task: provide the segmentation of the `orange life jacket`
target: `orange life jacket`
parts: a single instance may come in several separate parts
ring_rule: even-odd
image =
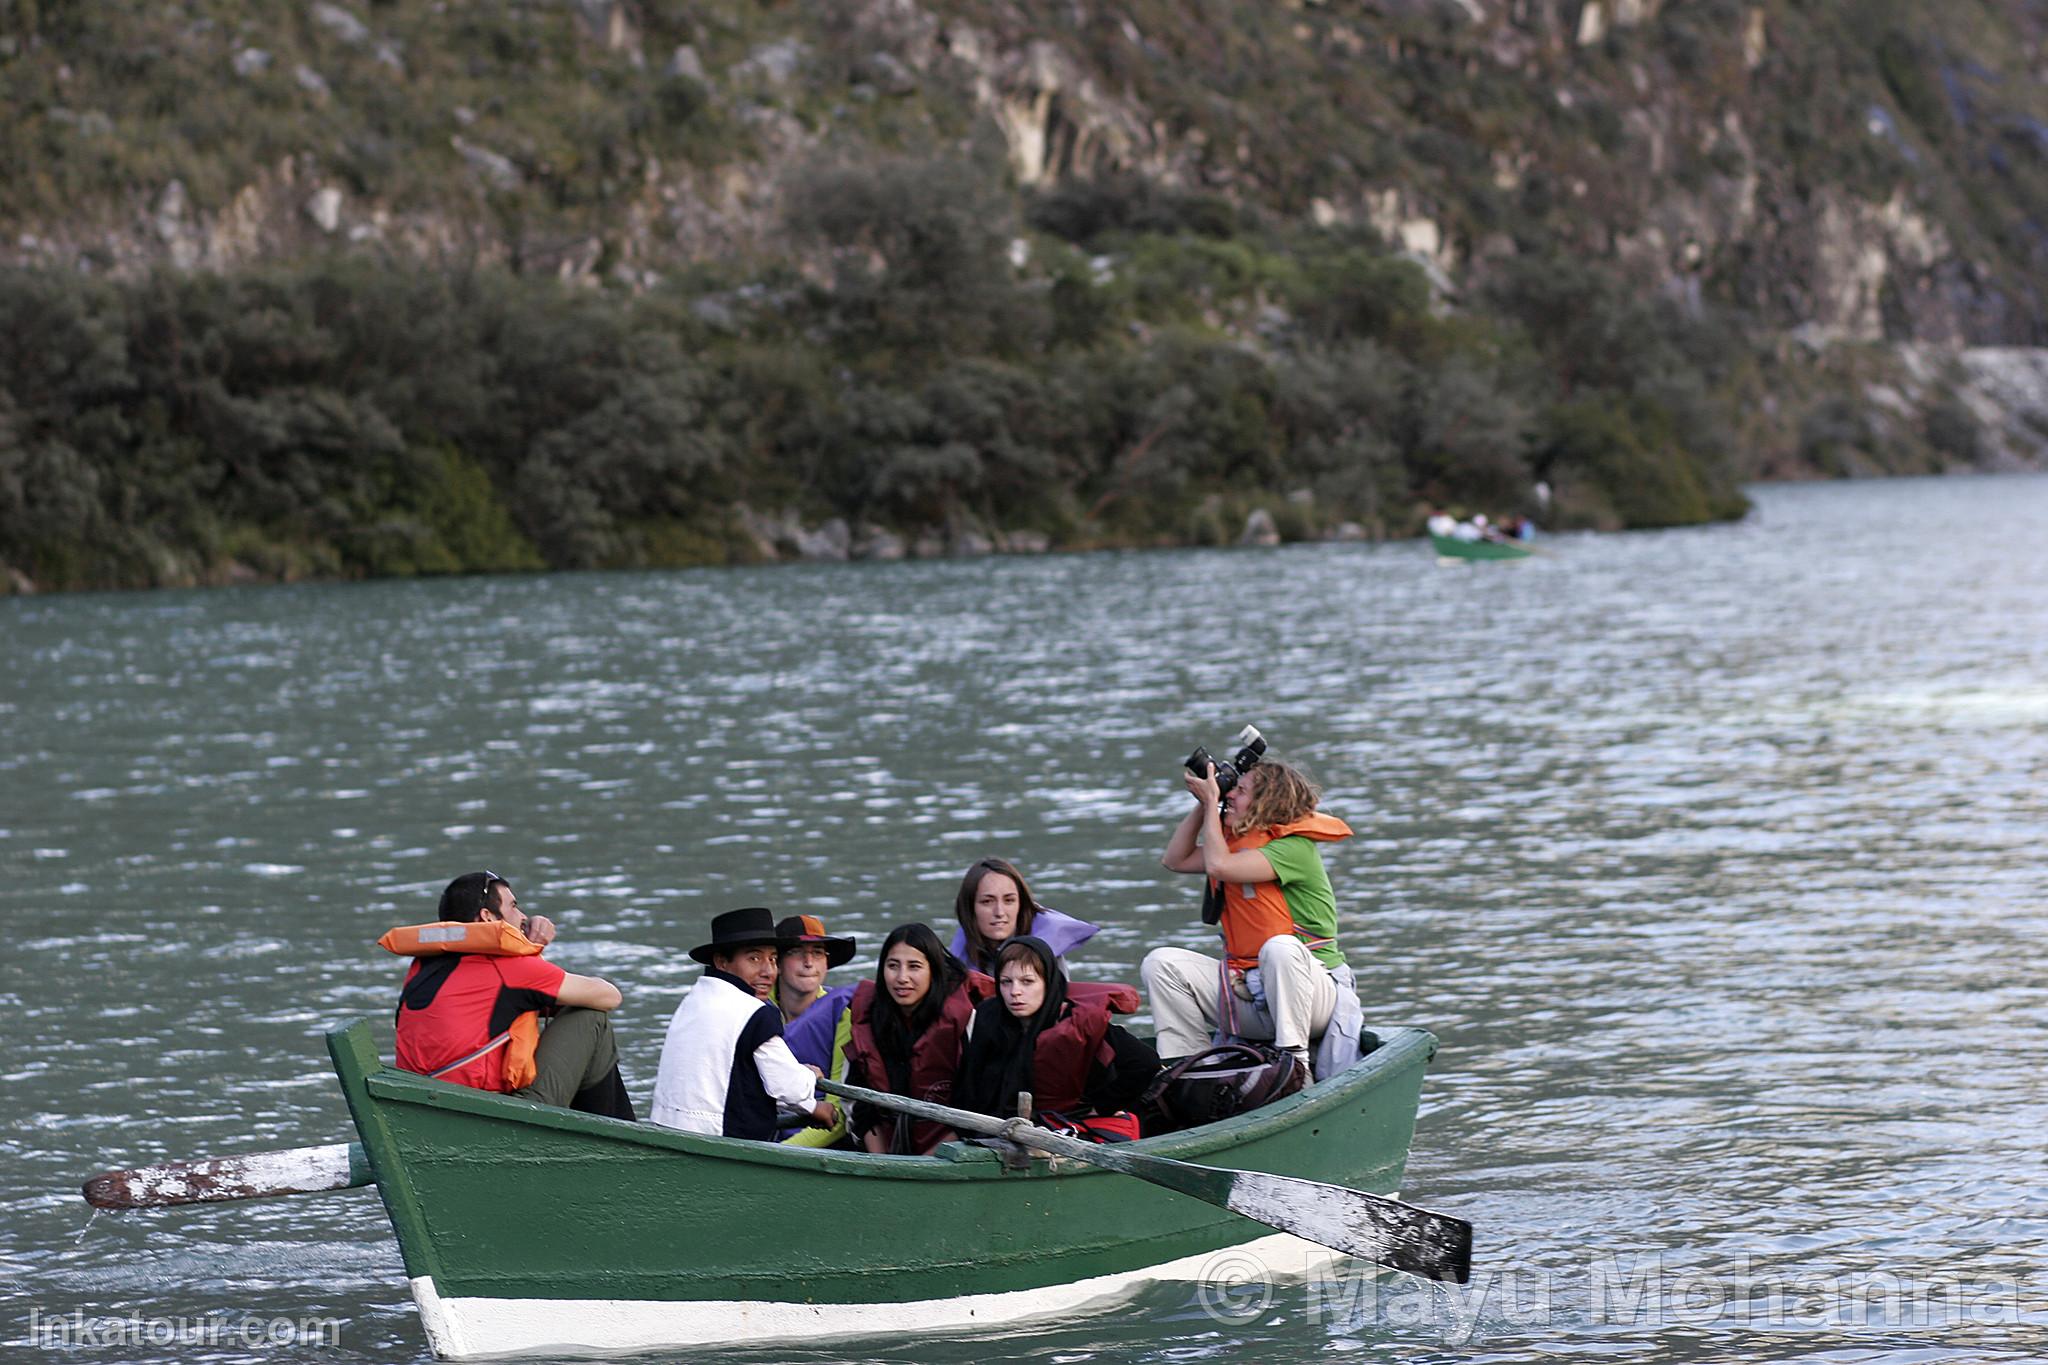
[[[1278,880],[1247,884],[1234,884],[1227,889],[1221,923],[1229,967],[1241,970],[1257,968],[1260,946],[1275,936],[1292,933],[1314,948],[1324,941],[1295,924]],[[1319,812],[1314,812],[1296,821],[1236,835],[1226,832],[1226,846],[1229,852],[1256,849],[1284,836],[1301,835],[1317,842],[1333,842],[1352,836],[1352,830],[1341,819]]]
[[[378,945],[394,955],[421,958],[451,953],[519,957],[538,955],[544,950],[513,926],[503,921],[443,922],[393,928],[378,939]],[[540,1033],[538,1011],[526,1011],[515,1018],[506,1033],[490,1041],[486,1048],[505,1046],[504,1075],[507,1090],[518,1090],[532,1084],[538,1075],[535,1055]],[[454,1065],[467,1064],[478,1053]]]

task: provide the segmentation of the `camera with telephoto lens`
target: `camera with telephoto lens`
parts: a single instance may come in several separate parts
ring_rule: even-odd
[[[1204,747],[1197,747],[1185,762],[1185,767],[1197,776],[1205,776],[1208,765],[1215,764],[1219,796],[1227,795],[1248,771],[1258,763],[1267,749],[1266,741],[1255,727],[1246,725],[1234,739],[1240,748],[1229,762],[1216,762]]]

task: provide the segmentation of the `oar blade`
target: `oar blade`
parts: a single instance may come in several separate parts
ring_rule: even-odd
[[[360,1143],[343,1143],[323,1146],[172,1163],[100,1173],[85,1182],[81,1190],[87,1202],[101,1209],[126,1209],[236,1200],[349,1188],[373,1183],[373,1176]]]
[[[1428,1279],[1463,1284],[1469,1282],[1472,1232],[1471,1223],[1376,1195],[1324,1183],[1257,1172],[1235,1172],[1226,1206],[1232,1211],[1325,1246]]]
[[[1213,1167],[1133,1151],[1118,1145],[1096,1145],[1017,1122],[823,1080],[819,1088],[833,1094],[948,1124],[959,1131],[1004,1137],[1018,1143],[1167,1187],[1316,1243],[1422,1277],[1463,1284],[1469,1281],[1472,1228],[1469,1222],[1421,1209],[1386,1197],[1307,1179]]]

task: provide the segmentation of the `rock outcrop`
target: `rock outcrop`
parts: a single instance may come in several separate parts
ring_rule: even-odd
[[[1426,269],[1441,300],[1455,300],[1471,272],[1520,251],[1528,234],[1473,221],[1476,195],[1567,203],[1575,249],[1658,272],[1674,296],[1728,303],[1836,338],[1985,346],[2048,342],[2047,247],[2019,270],[1988,258],[1979,225],[1961,222],[1964,178],[1997,195],[2001,161],[2048,159],[2048,131],[1986,103],[2002,76],[1969,50],[1925,56],[1930,95],[1878,91],[1857,129],[1805,135],[1864,142],[1830,149],[1838,166],[1773,164],[1781,126],[1807,92],[1782,88],[1790,17],[1760,3],[1706,8],[1657,0],[1381,0],[1357,13],[1300,5],[1291,20],[1249,8],[1241,18],[1279,71],[1319,70],[1335,90],[1388,64],[1416,89],[1442,88],[1413,113],[1359,92],[1384,144],[1422,149],[1369,168],[1340,153],[1307,193],[1261,162],[1248,131],[1331,94],[1242,83],[1208,93],[1199,107],[1158,107],[1143,74],[1205,59],[1204,22],[1190,16],[1190,32],[1141,32],[1132,16],[1077,6],[1066,16],[991,8],[933,12],[914,0],[764,9],[784,32],[753,30],[729,50],[705,27],[653,72],[643,56],[650,16],[633,0],[573,0],[568,8],[593,89],[638,90],[618,69],[695,87],[673,117],[691,119],[690,100],[709,100],[729,130],[713,156],[676,157],[616,146],[600,192],[521,220],[561,192],[562,166],[515,141],[518,126],[458,108],[455,128],[417,146],[392,143],[359,113],[366,81],[381,83],[374,104],[434,108],[432,84],[404,77],[404,42],[400,16],[338,0],[316,0],[305,9],[220,34],[196,26],[182,39],[238,78],[212,96],[276,100],[288,80],[320,109],[303,150],[265,165],[225,166],[203,196],[187,180],[123,186],[6,224],[0,261],[133,276],[152,268],[231,269],[334,245],[591,277],[604,259],[620,282],[642,289],[672,267],[749,252],[774,234],[780,187],[822,148],[859,151],[850,91],[922,108],[913,124],[996,137],[1016,184],[1031,189],[1120,175],[1209,190],[1328,225],[1366,224]],[[1480,101],[1459,83],[1488,84],[1555,114],[1437,124],[1425,110]],[[394,193],[335,160],[364,160],[448,168],[436,196]],[[133,137],[101,110],[52,107],[43,115],[83,139]],[[57,53],[13,38],[18,61],[56,62]],[[1873,192],[1871,165],[1892,182]]]
[[[1965,348],[1959,357],[1965,380],[1958,393],[1979,422],[1994,467],[2009,469],[2041,469],[2048,466],[2048,348],[1984,348]]]

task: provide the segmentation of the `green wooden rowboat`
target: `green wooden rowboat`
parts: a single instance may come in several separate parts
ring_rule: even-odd
[[[1535,553],[1526,546],[1505,542],[1485,540],[1460,540],[1454,537],[1432,534],[1430,538],[1439,558],[1477,561],[1526,559]]]
[[[432,1350],[446,1360],[535,1353],[594,1353],[792,1339],[834,1342],[851,1336],[975,1328],[1073,1312],[1154,1279],[1195,1278],[1226,1247],[1256,1254],[1274,1274],[1299,1273],[1335,1253],[1219,1208],[1110,1171],[1039,1156],[1020,1169],[987,1146],[949,1142],[931,1157],[887,1157],[744,1142],[600,1118],[441,1083],[382,1065],[365,1023],[328,1034],[330,1055],[391,1222]],[[1127,1150],[1393,1193],[1401,1182],[1425,1068],[1437,1043],[1426,1030],[1399,1028],[1349,1071],[1263,1109],[1194,1131],[1144,1140]]]

